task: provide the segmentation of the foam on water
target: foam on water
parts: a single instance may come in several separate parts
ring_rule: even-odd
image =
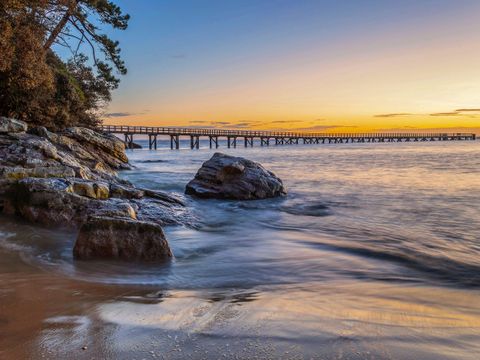
[[[78,263],[72,260],[71,251],[75,234],[67,234],[23,225],[15,228],[16,235],[0,242],[0,247],[29,247],[33,253],[32,262],[69,275],[97,282],[139,284],[156,284],[168,289],[237,288],[345,280],[383,281],[387,280],[430,285],[480,287],[480,142],[444,142],[424,144],[340,144],[329,146],[293,146],[221,150],[260,162],[281,177],[289,190],[289,195],[285,198],[248,202],[186,199],[199,220],[193,228],[167,227],[166,232],[176,258],[170,265],[125,267],[111,262]],[[140,150],[129,151],[129,156],[136,168],[120,175],[139,185],[182,194],[186,183],[192,178],[199,167],[214,153],[211,149],[198,151]]]

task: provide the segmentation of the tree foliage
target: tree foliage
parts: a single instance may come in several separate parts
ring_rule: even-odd
[[[76,125],[93,127],[98,124],[100,111],[111,98],[111,91],[119,85],[118,75],[126,74],[127,70],[120,56],[119,43],[101,32],[103,26],[108,25],[116,29],[123,30],[127,28],[129,16],[122,13],[121,9],[110,0],[1,0],[0,8],[0,115],[18,118],[33,124],[55,129]],[[68,54],[69,60],[64,60],[56,53]]]

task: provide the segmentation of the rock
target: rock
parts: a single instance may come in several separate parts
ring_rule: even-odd
[[[0,117],[0,133],[13,133],[26,132],[28,127],[26,123],[25,122],[14,119],[4,117]]]
[[[109,199],[109,188],[108,184],[100,182],[94,182],[86,180],[77,180],[77,179],[73,181],[73,190],[76,195],[84,196],[95,199]]]
[[[269,198],[284,195],[286,195],[286,190],[281,180],[261,165],[255,162],[239,157],[235,157],[220,153],[215,153],[212,158],[204,163],[195,176],[186,186],[186,194],[192,195],[203,198],[213,198],[247,200]]]
[[[31,222],[43,224],[49,226],[67,226],[76,223],[77,215],[85,211],[88,204],[88,199],[74,195],[72,184],[68,181],[64,179],[48,178],[26,178],[19,181],[13,186],[11,191],[6,199],[4,211],[10,214],[18,215]]]
[[[131,149],[142,149],[143,147],[139,144],[132,142],[128,143],[124,143],[126,148]]]
[[[97,216],[118,218],[137,219],[137,215],[136,208],[138,208],[137,204],[132,204],[126,201],[118,199],[110,199],[107,201],[103,201],[97,209],[92,209],[91,213]],[[157,211],[157,219],[153,222],[158,222],[159,211]]]
[[[136,206],[137,218],[142,221],[154,222],[163,226],[166,225],[186,225],[190,227],[196,227],[197,220],[193,215],[188,207],[178,204],[174,204],[168,203],[154,199],[145,198],[138,200],[133,200],[133,202]]]
[[[75,172],[72,168],[64,166],[39,166],[35,167],[29,171],[29,176],[33,177],[46,178],[67,178],[75,176]]]
[[[66,178],[75,176],[74,170],[70,168],[62,166],[36,166],[32,168],[18,167],[0,167],[0,178],[13,179],[17,179],[17,180],[29,177],[48,178]]]
[[[169,246],[162,229],[159,225],[153,223],[123,219],[119,219],[104,217],[90,218],[80,229],[74,248],[74,257],[81,260],[98,259],[116,259],[130,261],[143,261],[154,262],[163,261],[172,257],[172,253]]]
[[[128,163],[128,159],[125,153],[125,143],[113,135],[100,133],[94,131],[90,129],[78,127],[73,127],[66,130],[67,136],[72,137],[82,142],[86,142],[95,146],[101,149],[105,152],[121,160],[126,163]]]
[[[131,249],[127,251],[128,255],[125,259],[155,259],[163,253],[172,256],[160,226],[174,224],[192,226],[196,220],[180,197],[158,191],[137,188],[129,182],[118,177],[116,170],[129,168],[128,160],[123,142],[114,136],[96,133],[92,130],[81,128],[72,128],[60,133],[53,133],[42,127],[33,128],[26,132],[10,132],[20,130],[26,130],[26,126],[15,127],[17,121],[3,118],[0,126],[9,133],[0,133],[0,212],[11,215],[16,215],[28,221],[48,226],[57,226],[76,229],[81,227],[91,219],[109,219],[108,231],[97,228],[96,233],[104,233],[112,235],[110,241],[118,240],[121,247],[133,246],[130,241],[146,232],[146,238],[138,239],[140,246],[138,255]],[[120,253],[111,251],[106,257],[118,258]],[[148,241],[154,242],[149,251]]]
[[[145,195],[146,196],[152,198],[157,199],[163,202],[171,204],[175,204],[179,205],[184,206],[186,205],[184,201],[177,196],[170,194],[157,190],[142,189]]]
[[[97,200],[98,199],[108,199],[109,197],[109,184],[97,182],[93,185]]]
[[[145,194],[142,190],[128,186],[113,183],[110,187],[110,193],[112,197],[131,199],[138,199],[142,198]]]

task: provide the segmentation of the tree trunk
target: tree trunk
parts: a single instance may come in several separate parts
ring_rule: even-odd
[[[76,7],[78,3],[78,0],[72,0],[69,5],[67,10],[59,22],[52,31],[46,42],[43,46],[44,50],[48,50],[52,45],[60,33],[67,23],[69,19]]]

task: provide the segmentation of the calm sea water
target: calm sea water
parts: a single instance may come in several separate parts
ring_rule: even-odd
[[[182,330],[181,337],[193,329],[225,335],[227,340],[204,338],[183,342],[184,350],[196,358],[195,345],[204,344],[202,356],[208,358],[208,349],[220,357],[244,356],[310,358],[477,358],[480,351],[480,146],[479,141],[384,144],[296,145],[227,149],[222,143],[220,151],[258,161],[282,178],[288,189],[288,197],[250,202],[186,199],[198,220],[191,227],[167,227],[166,233],[176,259],[167,266],[127,266],[102,262],[77,263],[72,260],[71,251],[75,234],[41,229],[7,219],[0,220],[0,244],[5,261],[0,266],[5,274],[14,271],[31,275],[40,272],[58,278],[79,281],[102,288],[102,300],[90,300],[104,322],[119,322],[132,331],[146,323],[156,329]],[[200,150],[129,150],[129,157],[136,168],[120,175],[140,186],[183,194],[185,185],[213,152],[203,142]],[[254,327],[263,353],[248,348],[248,337]],[[137,289],[134,297],[118,297],[114,288]],[[113,348],[115,356],[131,356],[133,349]],[[213,303],[228,307],[228,311],[211,308]],[[138,341],[150,342],[145,329]],[[210,326],[201,322],[204,307]],[[169,311],[183,315],[165,320]],[[129,336],[117,334],[114,339],[125,341]],[[163,299],[146,305],[144,299]],[[260,333],[254,324],[265,327]],[[181,353],[169,353],[172,358]]]

